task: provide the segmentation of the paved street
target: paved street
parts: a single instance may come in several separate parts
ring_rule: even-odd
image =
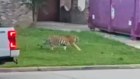
[[[0,79],[140,79],[140,74],[139,76],[140,70],[140,69],[118,69],[114,70],[81,70],[65,71],[55,71],[39,72],[14,72],[8,73],[10,72],[6,73],[0,73]]]

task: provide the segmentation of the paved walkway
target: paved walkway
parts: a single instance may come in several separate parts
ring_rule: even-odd
[[[54,22],[38,22],[37,24],[37,28],[44,28],[56,30],[70,31],[90,31],[90,30],[87,25],[77,24],[64,23]]]
[[[140,49],[140,40],[132,40],[129,36],[119,35],[110,34],[101,32],[97,32],[97,34],[99,34],[105,37],[106,38],[112,39],[123,43],[130,46]]]
[[[87,25],[75,24],[66,23],[52,22],[38,22],[37,24],[37,28],[44,28],[56,30],[71,31],[90,31],[90,30]],[[97,34],[101,35],[107,38],[119,41],[126,44],[127,45],[140,49],[140,41],[132,40],[131,41],[130,37],[127,37],[122,35],[122,36],[110,34],[97,31]]]

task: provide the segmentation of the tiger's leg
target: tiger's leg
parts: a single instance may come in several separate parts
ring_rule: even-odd
[[[53,50],[54,50],[55,46],[54,45],[50,45],[50,49]]]
[[[67,46],[63,46],[64,50],[68,49],[67,48]]]
[[[49,48],[52,50],[54,50],[54,47]]]

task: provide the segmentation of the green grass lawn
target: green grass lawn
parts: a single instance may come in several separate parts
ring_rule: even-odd
[[[21,54],[19,58],[19,64],[7,64],[2,66],[7,67],[19,67],[24,66],[22,67],[37,66],[69,66],[88,65],[105,65],[124,64],[135,64],[140,63],[140,50],[125,45],[119,42],[104,38],[101,36],[100,36],[93,32],[66,32],[58,31],[43,29],[27,28],[29,29],[22,29],[18,30],[18,41],[21,52]],[[63,35],[68,34],[75,35],[79,36],[80,40],[78,44],[81,47],[82,51],[78,51],[74,48],[73,47],[69,47],[65,52],[63,49],[64,48],[58,48],[53,51],[50,50],[46,48],[47,49],[40,49],[37,44],[41,43],[43,39],[46,39],[48,35],[55,35],[53,34]]]

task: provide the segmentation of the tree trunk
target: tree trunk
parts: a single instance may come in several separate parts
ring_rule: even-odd
[[[37,22],[38,16],[38,10],[39,9],[35,8],[33,10],[33,21],[32,26],[35,26]]]
[[[34,12],[33,10],[33,26],[35,26],[37,22],[38,16],[38,10],[37,8]]]
[[[33,22],[32,26],[35,26],[37,22],[38,16],[38,9],[39,9],[36,2],[34,0],[32,3],[33,15]]]
[[[43,0],[32,0],[32,4],[33,16],[33,22],[32,26],[35,26],[37,22],[38,18],[38,15],[39,11],[38,11],[40,7],[41,3],[42,5]]]

